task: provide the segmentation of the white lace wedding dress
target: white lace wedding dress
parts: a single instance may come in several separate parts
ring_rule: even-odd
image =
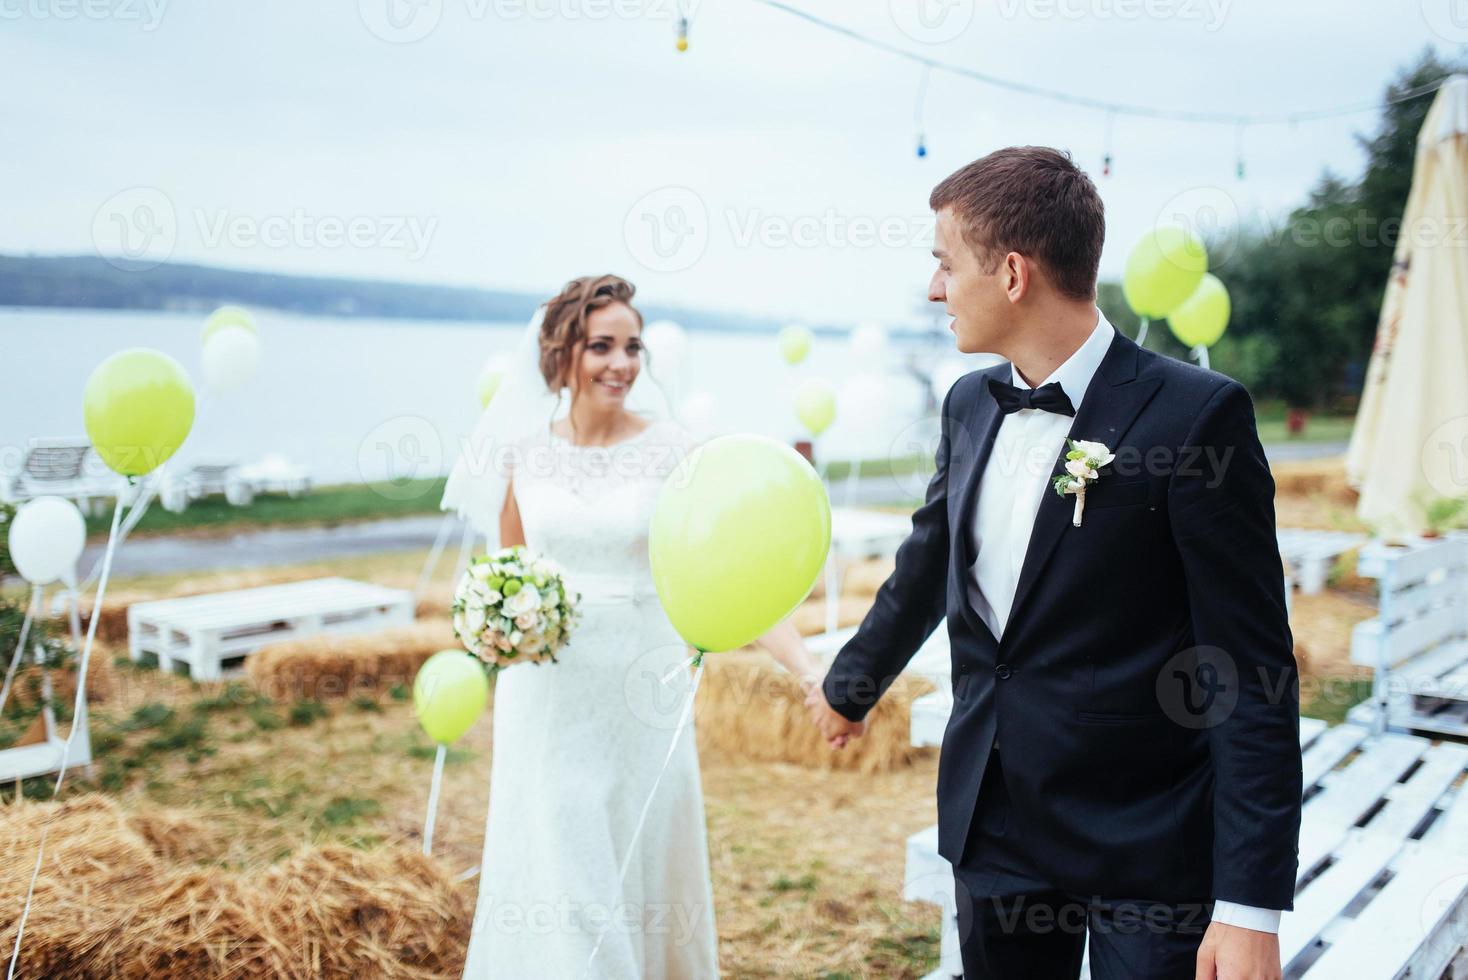
[[[522,443],[512,480],[528,547],[563,564],[568,585],[582,592],[582,620],[555,664],[519,665],[499,673],[494,691],[491,787],[480,887],[464,977],[563,980],[717,977],[717,950],[698,759],[691,725],[685,729],[658,788],[624,883],[618,886],[619,866],[673,738],[690,683],[687,671],[676,668],[690,653],[664,613],[652,585],[646,541],[657,492],[695,442],[672,421],[660,420],[612,447],[580,447],[548,432]],[[586,965],[600,934],[603,938],[588,971]]]

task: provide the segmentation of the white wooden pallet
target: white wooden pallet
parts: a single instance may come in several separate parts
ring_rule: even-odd
[[[1468,747],[1397,733],[1374,735],[1354,723],[1328,728],[1316,719],[1301,719],[1305,794],[1295,909],[1283,915],[1280,937],[1285,976],[1305,980],[1394,980],[1407,977],[1435,980],[1453,968],[1468,965],[1463,946],[1468,937],[1468,790],[1459,784],[1468,765]],[[961,976],[956,924],[952,916],[951,868],[936,852],[937,836],[935,825],[908,838],[905,900],[942,902],[945,910],[940,967],[927,980]]]
[[[1361,549],[1359,574],[1380,579],[1379,616],[1356,625],[1352,632],[1351,660],[1374,669],[1372,698],[1351,711],[1349,718],[1380,730],[1421,731],[1468,739],[1468,538],[1450,537],[1393,549],[1377,542]]]
[[[246,655],[264,644],[325,632],[367,632],[412,622],[415,612],[411,592],[342,578],[326,578],[286,584],[138,603],[128,608],[129,650],[134,662],[149,654],[156,655],[160,670],[171,671],[176,663],[186,665],[193,680],[219,680],[225,668],[242,662]]]
[[[1282,558],[1291,570],[1293,579],[1297,582],[1302,593],[1313,594],[1322,591],[1326,584],[1330,569],[1338,556],[1363,544],[1367,539],[1364,534],[1347,532],[1286,528],[1281,528],[1276,532]]]

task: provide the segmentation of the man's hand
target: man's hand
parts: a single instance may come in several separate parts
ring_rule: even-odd
[[[812,721],[821,732],[831,747],[837,749],[843,748],[851,738],[860,736],[866,732],[866,722],[852,722],[831,708],[825,697],[818,679],[807,677],[801,681],[806,692],[805,705]]]
[[[1214,922],[1209,925],[1197,954],[1196,980],[1280,980],[1282,973],[1278,935],[1221,923]]]

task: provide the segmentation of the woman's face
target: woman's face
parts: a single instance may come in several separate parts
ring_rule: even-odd
[[[641,326],[637,314],[624,303],[614,303],[591,312],[586,321],[587,337],[577,356],[571,384],[573,396],[592,399],[593,404],[609,409],[621,408],[640,370],[642,350],[640,338]]]

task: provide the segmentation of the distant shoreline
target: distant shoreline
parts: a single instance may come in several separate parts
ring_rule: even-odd
[[[424,320],[447,324],[524,323],[547,296],[529,292],[329,277],[301,276],[175,263],[139,263],[91,255],[57,256],[20,256],[0,254],[0,310],[43,310],[58,309],[203,315],[226,303],[286,314],[354,319]],[[672,319],[690,330],[772,335],[786,324],[773,318],[639,303],[646,320]],[[809,326],[815,334],[846,337],[852,324]],[[926,336],[927,332],[897,325],[888,329],[893,336]]]

